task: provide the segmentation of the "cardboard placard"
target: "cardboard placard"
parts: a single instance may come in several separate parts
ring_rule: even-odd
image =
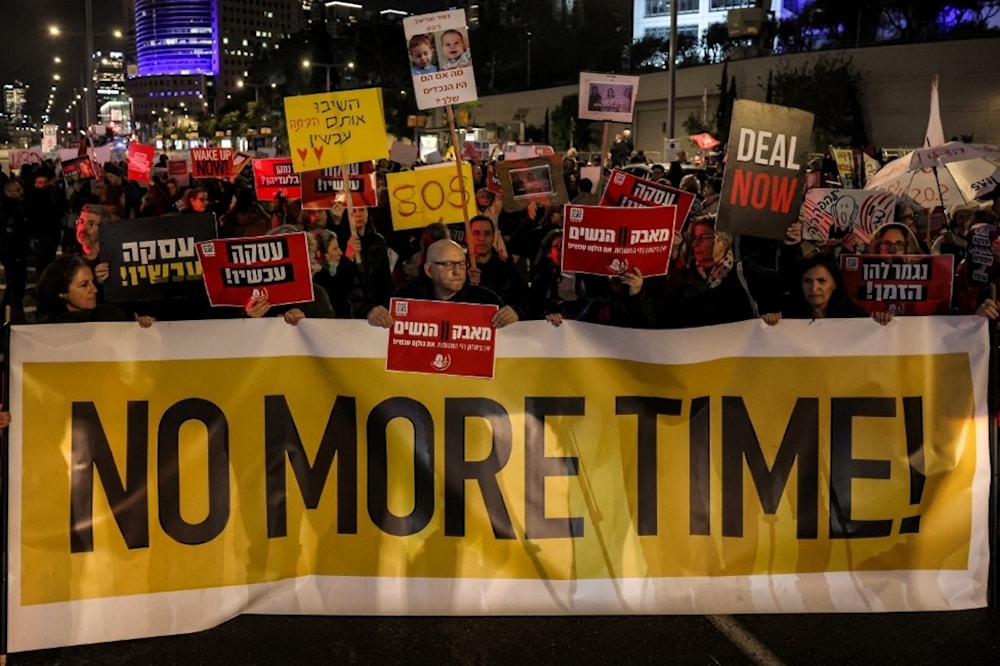
[[[500,181],[503,199],[503,210],[510,212],[525,209],[531,201],[549,208],[567,203],[568,197],[563,176],[562,160],[556,155],[550,155],[522,160],[502,160],[495,163],[496,178]]]
[[[644,276],[665,275],[668,270],[674,236],[675,220],[679,210],[674,206],[623,208],[567,205],[565,209],[562,254],[562,271],[615,276],[637,268]]]
[[[393,229],[398,230],[422,228],[437,221],[447,224],[461,222],[475,215],[475,201],[470,164],[462,163],[462,178],[460,179],[454,163],[419,168],[414,170],[387,174],[387,182]]]
[[[194,178],[205,178],[228,179],[234,175],[233,152],[232,148],[192,148],[190,152],[191,162],[191,173]]]
[[[453,9],[449,11],[406,17],[403,21],[406,44],[417,105],[420,110],[469,102],[478,99],[465,13],[464,9]]]
[[[632,122],[635,102],[639,84],[639,77],[589,72],[580,72],[580,79],[578,117],[582,119],[628,123]]]
[[[271,305],[277,305],[309,302],[315,299],[306,233],[302,233],[273,235],[250,238],[222,239],[197,243],[197,249],[207,294],[212,305],[243,307],[253,297],[263,292]]]
[[[889,311],[896,315],[921,315],[950,314],[954,273],[954,256],[950,254],[938,255],[841,255],[841,264],[848,293],[869,313]]]
[[[280,192],[288,199],[296,199],[302,197],[301,174],[295,173],[292,164],[291,157],[281,157],[279,158],[270,158],[254,159],[252,163],[255,190],[258,201],[272,201]]]
[[[496,346],[496,330],[490,322],[498,307],[493,305],[467,304],[444,301],[399,299],[395,298],[389,303],[394,322],[390,330],[386,360],[386,370],[393,371],[484,378],[492,378],[494,374]]]
[[[849,189],[813,188],[806,192],[800,214],[802,225],[802,239],[824,243],[831,241],[842,245],[851,251],[858,246],[867,246],[873,233],[881,226],[893,221],[896,202],[895,194],[880,191]]]
[[[675,233],[679,232],[686,220],[695,199],[695,194],[641,178],[620,170],[612,170],[600,202],[600,206],[627,207],[677,206]]]
[[[302,208],[307,209],[329,209],[338,204],[346,205],[346,198],[343,192],[344,184],[341,166],[314,171],[301,172],[301,186]],[[374,164],[370,161],[365,161],[348,165],[348,180],[354,207],[373,207],[377,205]]]
[[[127,179],[142,182],[149,182],[151,178],[151,173],[155,151],[155,147],[141,144],[136,142],[131,142],[128,147],[127,156],[128,174]]]
[[[126,224],[102,224],[99,231],[102,257],[108,256],[110,276],[103,286],[106,299],[110,302],[142,301],[203,295],[201,265],[196,254],[196,243],[217,238],[217,228],[214,214],[179,214],[137,219]]]

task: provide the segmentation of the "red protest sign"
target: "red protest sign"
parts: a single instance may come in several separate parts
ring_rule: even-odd
[[[282,157],[279,158],[253,159],[252,164],[256,196],[258,201],[272,201],[278,193],[282,192],[286,198],[293,199],[301,198],[301,179],[300,174],[294,172],[291,157]]]
[[[127,176],[128,180],[133,180],[141,182],[149,182],[153,161],[155,154],[155,147],[132,142],[128,145],[127,156],[128,173]]]
[[[305,232],[301,233],[246,238],[222,239],[197,243],[197,249],[207,293],[212,306],[244,306],[251,297],[263,290],[272,305],[308,302],[314,298],[311,268]]]
[[[897,315],[926,315],[950,313],[954,270],[954,254],[941,255],[841,255],[841,264],[848,293],[869,313],[889,311]]]
[[[191,174],[196,178],[229,178],[234,175],[233,156],[232,148],[192,148],[190,152],[192,164]]]
[[[301,172],[301,188],[302,208],[307,209],[330,209],[336,204],[346,205],[346,199],[343,193],[344,183],[341,167],[337,166],[318,170]],[[354,207],[374,207],[377,203],[375,188],[375,170],[373,161],[351,163],[348,167],[348,178]]]
[[[190,185],[190,176],[188,168],[187,160],[181,159],[170,159],[167,164],[168,177],[176,182],[181,189]]]
[[[390,332],[387,355],[386,369],[392,371],[411,372],[483,378],[493,378],[494,372],[496,331],[489,321],[497,310],[496,306],[424,300],[398,299],[393,298],[390,305],[394,321]]]
[[[640,178],[619,170],[612,170],[600,202],[600,206],[627,207],[675,206],[678,208],[674,230],[678,232],[686,219],[695,199],[695,194]]]
[[[637,267],[644,276],[663,275],[667,274],[674,234],[676,207],[666,206],[635,208],[621,208],[566,205],[565,209],[562,266],[563,271],[618,276]]]
[[[64,176],[68,182],[73,182],[91,180],[96,178],[96,169],[90,157],[86,156],[82,156],[61,162],[61,169]]]

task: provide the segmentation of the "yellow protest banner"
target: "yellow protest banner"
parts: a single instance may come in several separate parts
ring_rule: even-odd
[[[830,150],[835,161],[839,174],[842,179],[852,179],[854,171],[854,163],[853,150],[849,148],[844,149],[834,148],[831,147]]]
[[[959,609],[984,606],[988,548],[989,461],[986,410],[987,322],[978,318],[911,317],[880,328],[868,320],[785,321],[773,328],[756,321],[689,331],[636,331],[589,325],[524,322],[500,330],[495,380],[385,372],[386,333],[359,321],[306,320],[293,329],[279,319],[171,323],[168,336],[124,324],[18,327],[12,330],[10,520],[11,650],[173,633],[213,626],[267,598],[269,613],[697,613]],[[105,622],[72,621],[98,611]],[[330,354],[328,340],[351,340]]]
[[[421,228],[429,224],[439,222],[446,224],[462,222],[475,215],[474,189],[470,164],[462,163],[462,179],[458,175],[454,164],[443,164],[386,175],[394,230]]]
[[[314,170],[351,163],[386,158],[388,154],[381,89],[371,88],[288,97],[284,99],[286,122],[294,172]]]

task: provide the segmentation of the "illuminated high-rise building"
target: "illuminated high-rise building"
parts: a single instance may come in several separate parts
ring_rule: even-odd
[[[25,108],[28,86],[19,81],[3,84],[3,114],[5,118],[16,123],[25,121]]]
[[[136,116],[150,120],[160,117],[212,112],[224,103],[226,98],[239,90],[253,57],[263,50],[277,48],[279,42],[303,26],[306,3],[302,0],[135,0],[135,61],[134,77],[131,71],[128,86],[133,98]]]

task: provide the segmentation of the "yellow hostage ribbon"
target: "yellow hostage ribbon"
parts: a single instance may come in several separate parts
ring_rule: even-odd
[[[572,342],[544,323],[515,325],[498,333],[507,350],[537,349],[567,358],[498,357],[495,381],[385,372],[382,357],[324,357],[330,340],[358,340],[363,349],[376,352],[385,340],[362,322],[305,322],[296,330],[274,322],[175,322],[159,344],[132,325],[102,325],[76,344],[58,335],[49,362],[26,362],[14,372],[22,395],[21,493],[11,507],[21,518],[20,603],[25,605],[265,582],[304,575],[547,580],[733,576],[855,571],[962,570],[968,566],[972,533],[972,488],[981,450],[974,418],[979,407],[968,354],[954,353],[839,356],[832,352],[761,358],[720,358],[668,363],[589,356],[588,337],[611,334],[623,350],[643,346],[631,331],[571,327]],[[16,329],[12,351],[41,348],[62,326]],[[225,337],[216,358],[196,358],[184,339],[209,340],[209,330]],[[703,331],[668,338],[695,351]],[[85,361],[97,348],[119,359]]]

